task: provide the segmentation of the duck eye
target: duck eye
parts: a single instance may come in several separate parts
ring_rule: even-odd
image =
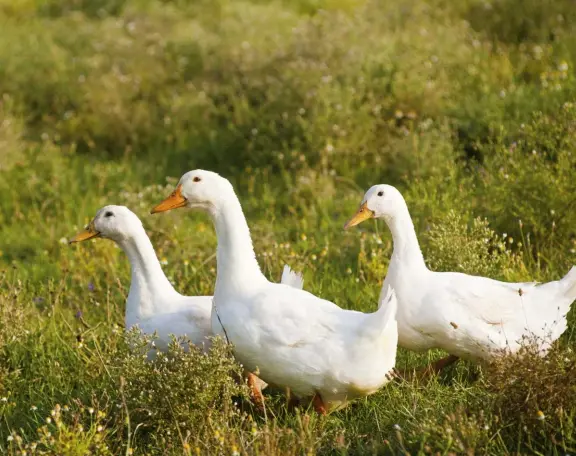
[[[113,212],[109,211],[108,210],[105,214],[105,217],[109,217],[114,216]]]
[[[197,176],[196,175],[193,179],[193,182],[200,182],[201,180],[201,178]]]
[[[376,194],[380,197],[384,195],[384,193],[385,192],[381,191]]]

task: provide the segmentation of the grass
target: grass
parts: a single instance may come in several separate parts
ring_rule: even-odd
[[[97,3],[82,1],[0,0],[0,340],[0,452],[8,454],[261,454],[569,454],[574,452],[576,321],[572,310],[567,331],[545,362],[528,352],[523,361],[505,360],[490,367],[462,363],[427,383],[415,381],[389,385],[376,394],[322,419],[309,410],[288,411],[282,395],[269,393],[266,416],[251,409],[245,388],[233,381],[238,369],[226,346],[217,345],[209,356],[172,348],[170,356],[148,365],[122,327],[129,277],[127,258],[108,241],[95,241],[72,248],[65,243],[104,204],[125,204],[140,215],[173,283],[185,294],[212,294],[215,277],[215,234],[207,217],[189,212],[150,217],[147,210],[164,197],[184,171],[200,167],[218,171],[233,181],[248,217],[260,263],[267,276],[278,281],[284,263],[304,272],[306,289],[348,308],[373,311],[391,252],[391,238],[384,225],[373,223],[345,233],[341,228],[368,187],[379,182],[397,185],[408,201],[427,261],[436,269],[478,273],[505,280],[551,280],[563,276],[576,261],[576,197],[574,193],[576,122],[576,25],[572,1],[502,0],[371,2],[356,0],[243,1],[113,0]],[[398,368],[415,368],[441,356],[440,351],[420,354],[399,350]]]

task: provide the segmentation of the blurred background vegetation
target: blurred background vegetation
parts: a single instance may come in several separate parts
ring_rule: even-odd
[[[350,0],[235,1],[231,0],[0,0],[0,266],[3,270],[0,312],[0,396],[15,399],[0,428],[0,450],[13,429],[32,435],[31,403],[48,415],[57,402],[77,400],[85,405],[119,389],[82,377],[82,386],[65,386],[51,377],[77,375],[87,367],[88,354],[78,355],[79,310],[94,329],[84,347],[97,347],[123,319],[123,303],[129,283],[129,268],[122,253],[104,240],[71,249],[65,242],[105,204],[125,204],[142,217],[170,278],[184,294],[211,294],[215,276],[215,235],[205,215],[179,213],[151,218],[147,210],[170,192],[176,179],[188,169],[203,168],[217,171],[233,181],[248,217],[261,265],[268,276],[277,280],[284,262],[305,273],[306,288],[351,309],[373,310],[391,251],[391,238],[382,224],[343,233],[342,226],[370,185],[387,182],[398,187],[407,199],[428,262],[438,270],[460,270],[506,280],[554,280],[576,263],[576,77],[576,6],[573,0],[408,0],[397,2]],[[532,431],[520,414],[509,437],[487,432],[500,417],[496,404],[493,417],[445,415],[485,399],[492,389],[468,386],[466,365],[453,374],[463,382],[452,400],[455,379],[434,390],[386,392],[375,403],[355,412],[344,412],[327,425],[293,418],[266,423],[262,436],[282,435],[272,447],[258,447],[263,454],[388,448],[393,437],[395,449],[497,452],[525,448],[547,452],[558,448],[548,431]],[[456,449],[444,430],[455,422],[464,430],[464,447]],[[118,362],[119,348],[111,344],[94,376]],[[163,433],[164,443],[145,439],[142,448],[181,448]],[[108,438],[114,453],[127,442],[113,429]],[[428,355],[399,354],[401,363],[422,363]],[[51,363],[67,352],[66,360],[66,374],[57,374]],[[391,426],[395,422],[415,433],[403,440]],[[242,452],[257,451],[239,436],[233,447]],[[563,341],[570,348],[576,336],[573,322]],[[292,441],[284,426],[294,429],[302,448]],[[422,408],[408,409],[419,393]],[[530,417],[544,406],[540,403],[526,411]],[[309,426],[329,426],[316,434]],[[358,442],[350,444],[344,430]],[[389,399],[399,404],[391,412]]]

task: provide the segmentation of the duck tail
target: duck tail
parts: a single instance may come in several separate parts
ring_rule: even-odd
[[[397,313],[397,300],[395,292],[391,286],[388,286],[386,293],[379,303],[379,309],[372,315],[376,318],[373,319],[373,328],[378,331],[383,332],[390,330],[393,327],[397,333],[396,311]]]
[[[572,304],[576,299],[576,266],[573,266],[567,274],[562,279],[552,282],[541,284],[542,288],[547,290],[545,293],[545,299],[537,300],[535,304],[540,304],[536,312],[533,316],[533,322],[529,327],[536,328],[540,328],[540,331],[536,330],[534,334],[538,337],[542,337],[542,352],[546,353],[552,343],[556,340],[564,333],[568,326],[567,315],[570,310]],[[541,326],[543,322],[545,326]]]
[[[281,283],[293,287],[297,289],[303,289],[303,278],[302,274],[294,271],[287,265],[285,265],[283,271],[281,279]]]
[[[561,283],[565,283],[565,289],[564,293],[565,297],[569,300],[568,305],[568,310],[571,305],[576,299],[576,266],[573,266],[569,272],[561,279]]]

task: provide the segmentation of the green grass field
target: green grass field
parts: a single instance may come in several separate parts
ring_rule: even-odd
[[[182,173],[199,167],[219,172],[233,182],[247,216],[261,267],[269,278],[279,280],[284,263],[304,272],[306,289],[347,308],[373,312],[393,247],[385,224],[372,222],[345,232],[342,225],[354,213],[365,190],[376,182],[396,185],[406,196],[428,264],[436,270],[456,270],[506,280],[550,280],[562,277],[576,261],[576,9],[572,0],[410,0],[394,2],[351,0],[102,0],[0,0],[0,454],[165,454],[272,455],[331,454],[576,454],[576,311],[571,311],[569,328],[545,361],[528,352],[525,358],[484,366],[463,362],[427,382],[408,381],[389,384],[379,392],[323,419],[308,409],[288,410],[283,395],[269,392],[265,415],[251,408],[246,389],[232,380],[238,368],[225,345],[219,343],[210,356],[173,348],[171,358],[148,364],[123,330],[125,300],[130,283],[127,257],[110,241],[96,240],[69,247],[67,241],[105,204],[126,205],[141,217],[169,277],[183,294],[212,294],[216,273],[214,230],[207,216],[186,210],[152,217],[148,209],[167,196]],[[399,349],[397,368],[417,368],[444,355],[440,351],[418,354]]]

